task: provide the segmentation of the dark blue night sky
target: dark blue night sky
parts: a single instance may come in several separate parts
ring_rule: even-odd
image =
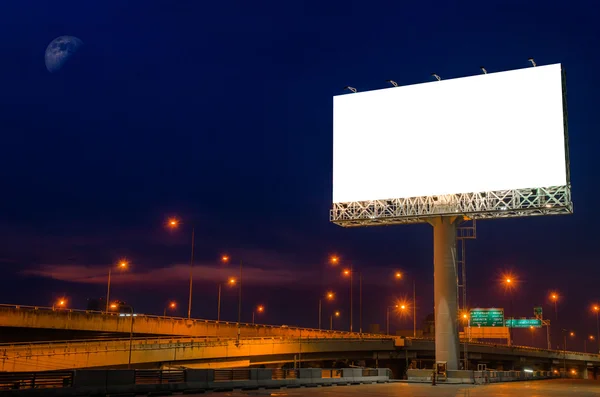
[[[547,293],[554,289],[560,293],[559,326],[575,330],[579,335],[596,334],[596,320],[589,306],[599,300],[598,223],[598,92],[600,85],[600,7],[593,1],[416,2],[290,1],[90,1],[80,2],[4,1],[0,6],[0,106],[1,156],[0,232],[1,302],[49,306],[60,296],[67,296],[72,307],[85,308],[87,298],[105,296],[107,268],[123,256],[131,262],[131,269],[113,277],[112,297],[130,302],[141,312],[159,314],[170,299],[179,302],[178,315],[185,315],[191,226],[195,226],[197,262],[193,316],[215,319],[217,283],[236,273],[236,265],[219,265],[220,254],[228,253],[234,262],[244,259],[246,270],[243,319],[249,322],[253,306],[260,303],[267,307],[260,322],[316,327],[319,293],[330,288],[339,293],[335,303],[326,305],[325,313],[340,308],[344,327],[348,320],[348,284],[326,260],[334,252],[364,271],[364,329],[371,323],[384,323],[386,305],[411,293],[410,278],[416,278],[419,323],[433,308],[432,229],[427,225],[347,229],[330,224],[332,149],[332,98],[348,84],[362,91],[385,87],[387,78],[407,85],[431,80],[432,71],[446,79],[477,74],[482,64],[490,72],[529,67],[527,59],[533,56],[539,65],[562,62],[567,72],[574,216],[485,221],[478,223],[478,239],[468,243],[469,306],[508,306],[509,299],[498,284],[501,273],[512,270],[520,282],[514,296],[516,316],[531,316],[536,303],[552,312]],[[51,39],[70,34],[83,40],[84,46],[58,73],[49,73],[44,64],[44,52]],[[236,291],[224,291],[223,318],[236,319]],[[455,170],[471,166],[467,144],[464,153],[457,153]],[[171,215],[184,222],[177,232],[166,230],[163,223]],[[396,284],[390,276],[398,268],[406,273],[407,280]],[[410,328],[412,319],[393,320],[393,328]],[[530,342],[529,333],[516,335],[516,342]],[[535,343],[541,347],[545,342],[541,332]],[[427,156],[427,142],[417,149]],[[584,347],[580,338],[569,345]]]

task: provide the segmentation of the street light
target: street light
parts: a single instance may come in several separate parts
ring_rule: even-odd
[[[188,319],[192,318],[191,317],[192,298],[193,278],[194,251],[195,245],[195,227],[192,227],[191,248],[190,268],[189,273],[189,287],[188,310]],[[167,225],[172,229],[176,229],[180,226],[180,221],[175,218],[169,218]]]
[[[363,334],[362,333],[362,272],[354,271],[352,263],[349,269],[345,269],[342,275],[350,277],[350,332],[353,332],[353,281],[354,273],[358,273],[359,277],[359,333]]]
[[[164,309],[163,317],[166,317],[167,312],[167,308],[168,309],[174,310],[176,307],[177,306],[175,302],[170,302]]]
[[[393,306],[387,306],[386,311],[386,335],[389,335],[390,333],[390,309],[393,308],[397,308],[400,306],[396,305],[391,305]]]
[[[600,307],[599,305],[594,305],[593,308],[593,312],[594,310],[596,314],[597,326],[597,339],[599,342],[599,355],[600,353],[600,323],[599,319]]]
[[[534,335],[535,327],[531,326],[530,327],[531,335],[532,347],[534,347]]]
[[[464,361],[465,361],[464,365],[464,369],[468,371],[468,341],[470,341],[470,317],[468,313],[469,312],[463,312],[462,317],[462,318],[465,323],[463,327],[464,333]]]
[[[238,281],[238,308],[237,331],[237,337],[236,342],[238,345],[240,341],[241,329],[241,322],[242,300],[242,283],[243,267],[243,263],[240,259],[239,266],[239,280],[232,279],[229,280],[233,280],[233,284]],[[228,255],[224,255],[220,258],[223,263],[227,263],[230,261],[230,257]]]
[[[264,311],[264,306],[260,305],[259,306],[258,305],[254,311],[253,309],[252,316],[252,323],[254,326],[255,322],[255,313],[263,313]]]
[[[128,368],[129,370],[131,367],[132,345],[133,334],[134,320],[134,310],[132,306],[130,305],[118,305],[115,303],[111,304],[110,304],[109,308],[112,309],[122,308],[126,308],[130,310],[131,320],[130,330],[129,347]]]
[[[61,309],[65,308],[67,303],[67,302],[66,298],[60,298],[53,306],[53,310],[57,307]]]
[[[322,324],[322,302],[323,296],[319,298],[319,310],[318,314],[319,318],[318,323],[318,329],[323,329],[321,328]],[[333,292],[329,291],[324,295],[324,297],[325,299],[330,301],[334,299],[335,294]]]
[[[107,291],[106,300],[106,312],[108,313],[109,309],[110,295],[111,280],[112,264],[109,268],[108,275]],[[117,266],[120,269],[126,269],[128,265],[128,263],[126,260],[122,259],[123,260],[120,260]]]
[[[587,339],[585,337],[584,340],[584,352],[587,353],[587,341],[588,339],[593,342],[595,339],[596,338],[592,335],[589,335]]]
[[[506,275],[503,277],[503,281],[505,288],[505,290],[508,290],[510,294],[510,314],[511,324],[513,321],[513,314],[514,316],[513,309],[513,296],[512,292],[515,286],[515,278],[511,275]],[[509,335],[509,345],[512,345],[513,341],[512,340],[512,327],[508,327]]]
[[[416,338],[416,323],[417,319],[416,312],[416,283],[414,278],[412,278],[413,280],[413,299],[412,303],[413,311],[413,337]],[[397,271],[396,273],[395,271],[394,278],[397,280],[401,280],[404,276],[402,272]]]
[[[557,311],[557,302],[559,298],[559,297],[558,293],[554,292],[552,292],[550,296],[550,298],[553,302],[554,303],[555,315],[555,320],[559,319],[558,318]]]
[[[330,315],[330,330],[333,330],[333,320],[334,316],[336,317],[340,317],[340,312],[338,311],[336,311]]]
[[[221,297],[222,283],[218,283],[218,297],[217,318],[217,322],[220,322],[221,306]],[[236,279],[232,277],[230,277],[227,281],[227,285],[232,286],[236,285]]]

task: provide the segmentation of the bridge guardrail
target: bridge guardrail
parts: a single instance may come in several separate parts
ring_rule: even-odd
[[[16,396],[24,394],[38,396],[46,394],[57,395],[61,390],[66,394],[148,393],[163,391],[180,392],[192,389],[199,392],[207,390],[223,390],[236,388],[249,389],[256,389],[260,386],[266,387],[313,384],[318,385],[365,383],[385,383],[390,381],[390,370],[386,368],[375,369],[371,368],[365,369],[348,368],[336,369],[253,369],[197,369],[175,370],[89,370],[0,373],[0,391],[3,395]],[[323,376],[327,374],[335,374],[335,376]]]
[[[138,345],[143,343],[144,344],[155,344],[163,342],[178,344],[182,343],[223,342],[227,342],[236,341],[237,339],[233,337],[224,338],[220,337],[171,337],[149,337],[127,338],[96,339],[80,340],[79,339],[58,341],[30,342],[12,342],[0,344],[0,350],[4,349],[19,348],[55,348],[53,347],[67,348],[71,346],[102,345],[112,342],[133,342]],[[326,338],[301,338],[281,337],[276,336],[272,337],[244,337],[239,340],[242,342],[246,341],[257,342],[288,341],[295,344],[299,339],[306,342],[327,342],[336,341],[359,342],[365,340],[364,338],[352,337]],[[366,338],[370,341],[390,341],[391,338],[382,337],[378,338]]]
[[[528,346],[518,345],[511,345],[477,341],[468,341],[467,343],[470,345],[478,345],[494,347],[510,348],[531,351],[535,351],[547,353],[550,352],[563,355],[565,352],[564,350],[546,349]],[[588,353],[575,351],[571,351],[567,350],[566,353],[570,355],[575,355],[583,357],[596,356],[600,356],[600,354],[596,353]],[[427,341],[434,342],[434,338],[420,337],[416,338],[412,337],[406,337],[405,339],[409,341]],[[459,345],[463,345],[466,341],[461,340]]]
[[[21,310],[38,311],[48,311],[64,313],[72,312],[77,313],[121,317],[130,317],[130,313],[114,313],[103,311],[97,311],[77,309],[67,308],[60,308],[39,306],[6,304],[0,304],[0,308],[9,308]],[[260,324],[240,323],[240,326],[258,328],[268,328],[287,329],[301,331],[326,333],[329,334],[360,335],[363,337],[380,337],[385,334],[379,334],[361,333],[337,330],[318,329],[283,325]],[[145,318],[162,319],[180,321],[188,321],[214,324],[237,325],[236,321],[222,321],[202,319],[190,319],[182,317],[176,317],[155,315],[138,313],[134,313],[134,318]]]

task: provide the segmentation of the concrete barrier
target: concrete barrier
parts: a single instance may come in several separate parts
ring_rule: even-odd
[[[455,371],[448,371],[445,379],[441,377],[436,377],[436,383],[482,384],[541,379],[547,379],[558,378],[559,376],[551,371],[496,371],[492,370],[480,371],[472,371],[459,370]],[[433,369],[409,369],[407,372],[407,377],[409,381],[425,383],[432,383]]]
[[[0,393],[4,396],[54,396],[156,393],[161,392],[223,391],[237,389],[248,390],[262,388],[299,387],[310,387],[340,384],[383,383],[389,382],[390,371],[386,369],[321,369],[310,368],[306,369],[250,369],[216,370],[209,369],[176,371],[146,370],[77,370],[71,372],[71,377],[66,383],[70,387],[56,387],[56,383],[51,387],[46,388],[33,386],[36,373],[4,373],[0,379]],[[52,372],[44,372],[45,378],[51,377]],[[326,377],[332,373],[337,375],[334,377]]]

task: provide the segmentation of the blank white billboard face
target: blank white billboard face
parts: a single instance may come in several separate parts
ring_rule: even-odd
[[[334,97],[333,203],[467,193],[539,187],[563,186],[567,184],[563,114],[561,64],[510,71],[344,95]]]

